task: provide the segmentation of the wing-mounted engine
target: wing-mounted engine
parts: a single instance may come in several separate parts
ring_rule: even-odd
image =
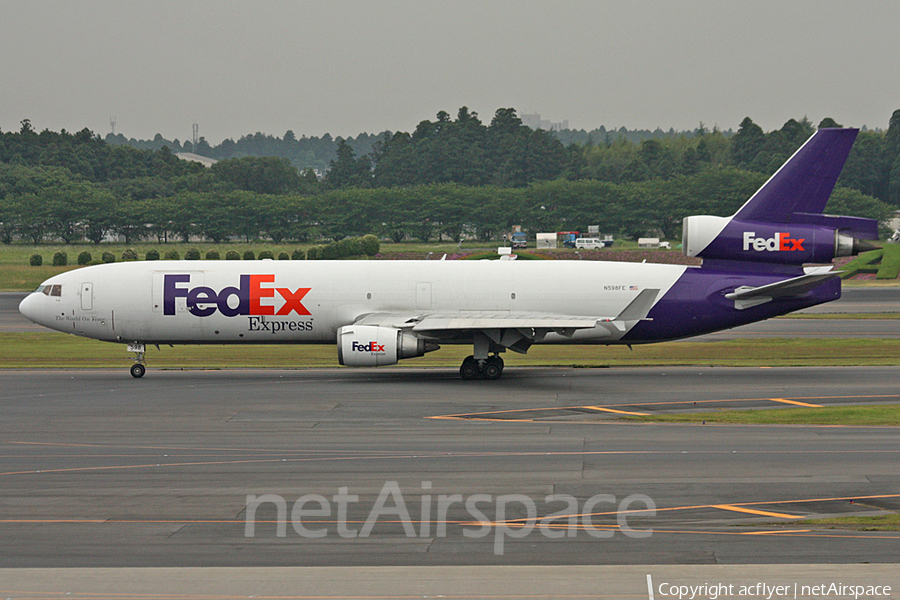
[[[428,352],[439,349],[437,344],[427,342],[407,330],[397,328],[365,325],[353,325],[340,328],[337,333],[338,355],[340,365],[360,367],[370,367],[396,364],[402,359],[422,356]]]

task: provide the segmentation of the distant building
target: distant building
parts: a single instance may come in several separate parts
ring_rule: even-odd
[[[187,152],[179,152],[174,155],[181,160],[203,164],[207,168],[218,162],[217,160],[196,154]]]
[[[541,119],[541,115],[538,113],[520,113],[520,118],[524,125],[536,130],[541,129],[550,131],[553,130],[557,131],[569,128],[568,120],[564,120],[560,122],[552,122],[548,120]]]

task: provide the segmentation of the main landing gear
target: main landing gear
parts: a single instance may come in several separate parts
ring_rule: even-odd
[[[473,380],[479,378],[483,378],[489,380],[496,380],[500,378],[502,374],[504,366],[504,360],[496,354],[484,360],[478,360],[473,356],[468,356],[463,362],[460,368],[460,375],[465,380]]]

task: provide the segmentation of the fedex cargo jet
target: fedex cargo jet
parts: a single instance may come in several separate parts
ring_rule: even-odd
[[[731,217],[694,216],[683,219],[684,254],[702,259],[702,266],[561,261],[282,261],[236,262],[163,261],[119,263],[82,268],[50,278],[21,302],[20,313],[38,324],[75,335],[125,344],[136,356],[130,372],[136,378],[145,374],[144,356],[146,344],[336,343],[340,364],[358,367],[388,365],[438,349],[441,344],[471,344],[474,353],[463,361],[459,372],[464,379],[497,379],[502,375],[504,351],[524,353],[534,344],[641,344],[696,336],[765,319],[840,298],[842,284],[831,266],[814,266],[873,247],[862,240],[877,239],[876,220],[828,215],[822,213],[856,136],[856,129],[820,129]]]

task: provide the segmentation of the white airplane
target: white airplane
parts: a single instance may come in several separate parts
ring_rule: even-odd
[[[388,365],[438,349],[441,344],[472,344],[473,352],[459,367],[463,379],[499,379],[503,370],[503,351],[526,352],[532,344],[639,344],[684,338],[742,325],[840,298],[840,280],[830,266],[804,267],[873,247],[859,240],[877,239],[876,220],[822,214],[857,133],[856,129],[824,129],[817,132],[731,217],[694,216],[684,219],[684,253],[704,259],[701,267],[584,261],[261,261],[257,262],[167,261],[131,262],[86,267],[52,277],[21,302],[20,312],[32,321],[55,330],[104,341],[124,343],[136,354],[130,373],[137,378],[144,376],[146,344],[184,344],[337,343],[339,363],[356,367]]]

